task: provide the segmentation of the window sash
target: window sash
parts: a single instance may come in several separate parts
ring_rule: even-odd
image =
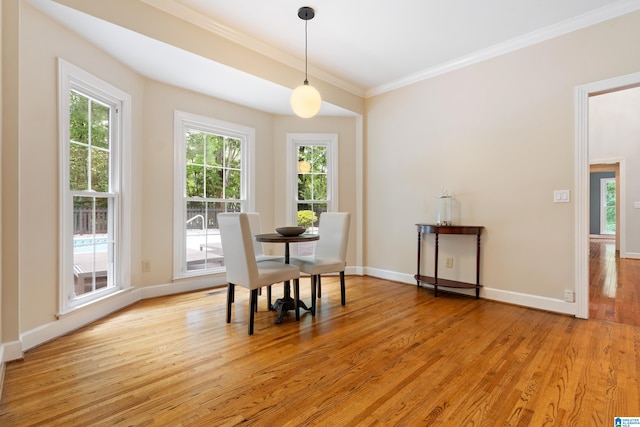
[[[174,114],[174,156],[175,160],[174,171],[175,180],[174,185],[174,278],[181,278],[223,272],[222,253],[216,219],[217,212],[230,211],[246,211],[254,209],[252,196],[253,180],[251,172],[253,168],[253,143],[256,131],[252,128],[176,110]],[[225,157],[221,162],[222,168],[217,170],[218,160],[207,160],[206,149],[201,161],[187,163],[187,132],[201,132],[206,135],[220,136],[228,140],[237,140],[241,143],[239,166],[234,162],[229,163]],[[204,194],[197,197],[193,194],[189,197],[187,193],[187,167],[199,165],[203,168],[209,168],[230,174],[239,174],[240,186],[238,198],[235,193],[227,197],[209,197],[213,195],[207,190],[207,183],[203,182]],[[222,190],[214,195],[226,195],[228,189],[223,183]],[[203,170],[203,180],[207,172]]]

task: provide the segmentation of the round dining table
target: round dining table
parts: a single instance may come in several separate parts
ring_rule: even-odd
[[[290,252],[289,243],[295,243],[313,241],[319,240],[319,235],[315,234],[303,234],[292,236],[286,236],[278,233],[256,234],[255,238],[258,242],[277,243],[285,243],[285,263],[289,265],[290,259]],[[296,309],[294,299],[291,297],[290,282],[285,280],[284,285],[284,294],[283,298],[277,299],[270,309],[276,310],[278,313],[275,323],[280,324],[287,311]],[[298,307],[307,311],[311,311],[311,307],[307,307],[303,301],[298,300]]]

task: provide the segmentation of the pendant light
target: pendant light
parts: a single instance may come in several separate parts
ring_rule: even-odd
[[[298,17],[305,21],[305,79],[303,85],[298,86],[293,92],[290,99],[290,103],[293,110],[296,115],[302,118],[310,118],[316,115],[320,111],[322,100],[320,94],[317,89],[309,85],[307,77],[307,23],[315,16],[315,12],[313,8],[304,6],[298,10]]]

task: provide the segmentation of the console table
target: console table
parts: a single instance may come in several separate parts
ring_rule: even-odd
[[[479,299],[480,283],[480,242],[483,226],[443,226],[427,224],[416,224],[418,233],[417,268],[417,274],[413,277],[416,279],[418,287],[423,283],[434,285],[435,297],[437,297],[438,290],[438,286],[452,288],[475,288],[476,292],[476,299]],[[477,235],[476,277],[476,284],[452,280],[438,278],[438,257],[439,239],[440,235],[448,235],[446,234],[461,235]],[[435,254],[434,277],[421,275],[421,260],[422,238],[422,234],[435,234]]]

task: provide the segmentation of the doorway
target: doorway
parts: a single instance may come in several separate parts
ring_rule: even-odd
[[[589,319],[589,179],[590,157],[594,157],[589,145],[590,137],[590,107],[589,102],[590,98],[599,95],[640,87],[640,72],[576,87],[575,93],[575,144],[576,186],[575,249],[575,274],[576,306],[575,315],[580,318]],[[625,224],[625,192],[621,191],[617,202],[619,207],[619,225],[616,232],[616,245],[619,245],[620,255],[624,257],[626,253]],[[619,163],[619,187],[624,185],[625,179],[624,159],[602,159],[600,163]]]

